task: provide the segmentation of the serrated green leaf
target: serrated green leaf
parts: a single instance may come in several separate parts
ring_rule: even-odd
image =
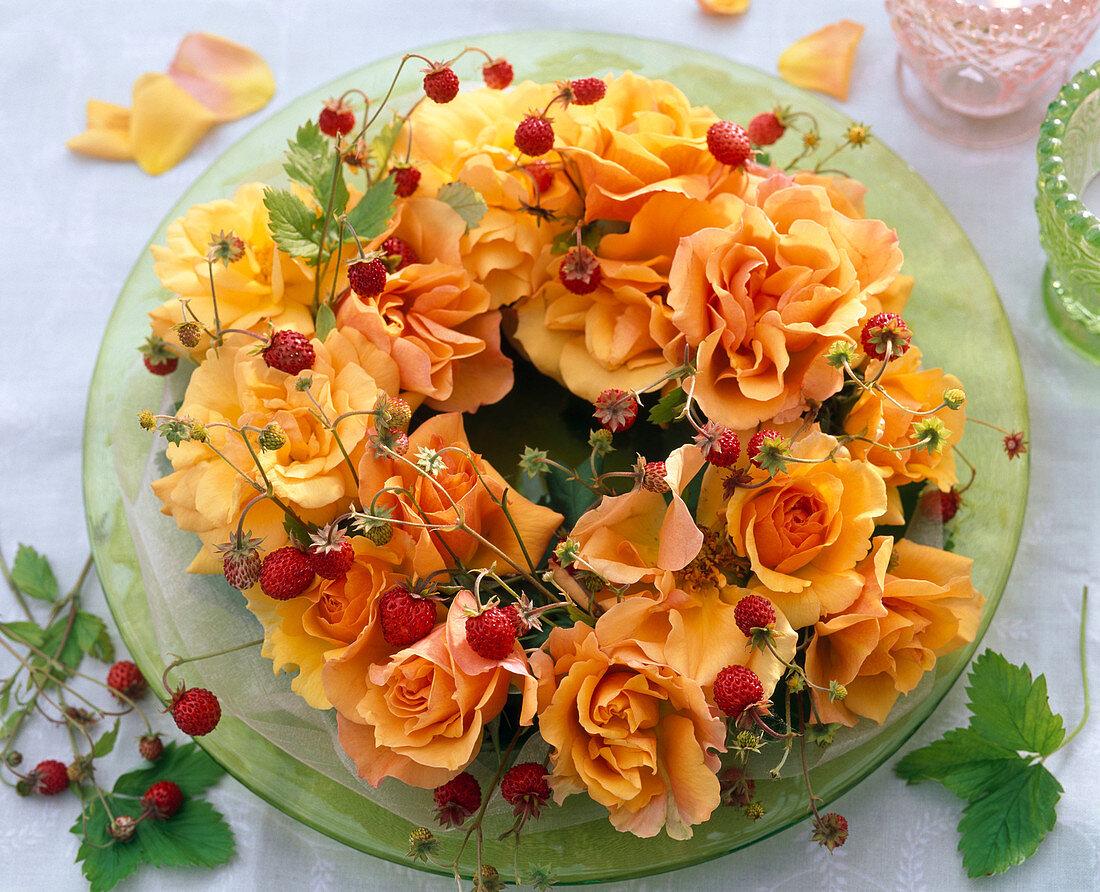
[[[393,216],[394,193],[395,183],[391,175],[373,184],[348,213],[347,220],[350,228],[347,237],[347,241],[353,241],[351,230],[357,235],[360,241],[369,241],[382,233]]]
[[[182,745],[171,742],[165,745],[162,755],[155,765],[134,770],[119,777],[114,786],[113,793],[134,796],[140,796],[154,783],[163,778],[170,778],[179,785],[185,796],[197,796],[214,783],[224,774],[224,769],[194,742]]]
[[[59,590],[57,581],[46,558],[29,546],[20,544],[12,566],[11,574],[16,586],[25,595],[49,602],[55,601]]]
[[[94,745],[92,751],[93,758],[100,758],[110,753],[114,748],[117,738],[119,727],[119,720],[117,719],[112,729],[101,735]]]
[[[280,249],[291,256],[304,258],[311,264],[316,265],[318,252],[317,242],[319,238],[318,217],[302,200],[289,191],[269,188],[264,192],[264,203],[269,215],[268,225],[274,240]]]
[[[382,127],[370,144],[370,156],[372,161],[377,169],[383,170],[388,164],[398,137],[404,125],[404,120],[396,115],[391,121]]]
[[[319,307],[315,321],[315,336],[318,340],[323,342],[327,336],[336,326],[336,321],[334,313],[331,307],[328,303],[324,303]]]
[[[550,465],[549,472],[545,475],[545,479],[551,507],[563,515],[566,527],[572,528],[583,513],[596,502],[599,496],[583,483],[570,478],[559,468]],[[591,482],[593,478],[589,462],[585,461],[576,467],[576,473],[582,480]],[[598,456],[595,461],[597,474],[602,469],[603,459]]]
[[[147,832],[144,828],[148,821],[138,824],[134,838],[129,843],[115,843],[109,835],[107,828],[108,818],[100,802],[96,798],[86,808],[86,821],[79,816],[70,831],[81,839],[76,859],[90,885],[90,892],[107,892],[123,879],[136,871],[140,864],[147,860],[141,838]],[[136,800],[121,800],[109,795],[104,795],[109,807],[114,816],[127,815],[136,818],[141,814],[141,804]]]
[[[961,797],[970,799],[984,795],[1021,771],[1029,763],[1015,752],[988,741],[970,728],[949,730],[943,738],[908,754],[894,766],[898,775],[912,785],[927,780],[934,780],[953,790]]]
[[[487,211],[487,206],[479,193],[467,184],[459,181],[455,181],[442,185],[437,192],[437,199],[446,203],[454,209],[466,223],[468,228],[473,228],[477,226]]]
[[[45,631],[35,623],[23,621],[0,624],[0,630],[5,636],[41,649],[45,639]]]
[[[1058,748],[1066,735],[1061,717],[1052,713],[1048,700],[1045,676],[1033,680],[1027,665],[1014,666],[999,654],[988,649],[974,661],[968,680],[969,707],[972,713],[970,727],[991,741],[1009,749],[1048,755]]]
[[[329,207],[330,194],[332,197],[332,215],[339,216],[346,208],[349,196],[343,177],[342,164],[334,143],[322,134],[316,122],[311,120],[298,128],[295,139],[289,142],[284,169],[291,180],[308,188],[322,212]]]
[[[663,397],[649,410],[648,419],[651,424],[663,424],[670,423],[676,419],[686,404],[686,394],[682,388],[677,387]]]
[[[973,878],[1002,872],[1023,861],[1035,852],[1039,844],[1056,822],[1055,808],[1063,789],[1046,768],[1038,764],[1026,764],[991,793],[969,804],[959,825],[961,837],[959,846],[968,875]]]
[[[22,716],[29,712],[30,707],[25,707],[17,709],[8,716],[0,727],[0,740],[6,740],[14,731]]]
[[[102,637],[107,634],[104,622],[97,616],[85,611],[77,610],[70,624],[67,613],[57,617],[46,630],[41,650],[73,671],[78,667],[84,655],[97,648]],[[50,670],[56,676],[60,671],[56,665]]]

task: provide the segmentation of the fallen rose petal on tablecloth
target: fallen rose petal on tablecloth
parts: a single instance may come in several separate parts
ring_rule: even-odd
[[[238,119],[261,109],[270,101],[275,91],[275,83],[271,70],[260,56],[246,47],[216,35],[205,33],[192,33],[183,38],[168,69],[168,75],[180,86],[214,113],[218,121],[229,121]]]
[[[167,171],[183,160],[217,120],[213,112],[188,93],[166,74],[148,73],[138,78],[134,85],[130,135],[135,161],[148,173],[156,175]]]
[[[857,48],[865,29],[863,25],[846,19],[827,26],[795,42],[782,53],[778,62],[778,69],[782,78],[793,85],[823,92],[843,101],[847,99],[851,72]]]
[[[130,139],[131,112],[128,108],[99,100],[92,99],[87,102],[86,110],[87,130],[83,133],[67,140],[66,145],[72,151],[109,160],[132,161],[134,157]]]
[[[709,14],[722,15],[737,15],[746,12],[749,7],[751,0],[696,0],[703,11]]]

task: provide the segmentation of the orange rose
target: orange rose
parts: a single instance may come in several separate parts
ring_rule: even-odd
[[[376,787],[389,776],[414,786],[431,789],[453,778],[472,762],[480,750],[483,729],[502,709],[513,682],[525,693],[520,722],[529,725],[535,709],[535,686],[519,643],[506,660],[488,661],[473,653],[465,639],[464,621],[476,604],[470,592],[460,592],[452,602],[446,623],[438,625],[426,638],[386,659],[380,656],[367,637],[361,637],[340,656],[327,662],[323,670],[324,691],[337,710],[339,742],[358,767],[360,777]]]
[[[866,578],[859,598],[843,612],[818,622],[806,654],[806,674],[813,683],[827,687],[832,679],[844,685],[848,696],[836,702],[813,691],[821,721],[853,725],[861,715],[882,724],[898,696],[914,690],[923,675],[934,667],[937,658],[953,652],[976,637],[984,597],[973,588],[970,577],[971,559],[902,539],[895,543],[889,536],[874,539],[874,551],[857,569]],[[890,568],[892,553],[897,563]]]
[[[738,430],[766,421],[789,421],[803,411],[808,400],[823,401],[842,386],[842,374],[824,363],[823,353],[864,315],[866,295],[879,293],[892,283],[902,262],[895,233],[878,220],[852,220],[835,210],[824,187],[794,184],[789,178],[777,174],[758,186],[755,205],[747,206],[739,221],[724,229],[703,229],[681,241],[670,272],[668,304],[675,333],[666,343],[665,354],[671,363],[681,361],[686,345],[698,351],[694,395],[709,418]]]
[[[940,406],[945,389],[962,388],[958,379],[937,369],[920,369],[920,350],[912,346],[905,354],[889,363],[877,383],[886,391],[887,397],[874,393],[863,393],[844,420],[844,430],[856,438],[848,443],[850,455],[874,465],[891,491],[890,510],[882,523],[898,524],[905,522],[896,487],[915,481],[928,480],[945,491],[956,482],[954,447],[962,437],[965,424],[965,409],[940,408],[935,414],[950,433],[941,451],[910,449],[897,452],[891,450],[913,443],[912,425],[925,415],[917,415]],[[866,373],[869,379],[875,376],[881,363],[872,362]]]
[[[367,336],[374,345],[390,354],[400,369],[402,389],[426,395],[429,407],[454,411],[472,411],[482,404],[496,402],[512,388],[512,363],[500,351],[500,312],[490,310],[489,292],[463,267],[456,247],[467,225],[451,207],[433,199],[410,199],[402,204],[397,224],[390,232],[408,242],[421,260],[388,276],[384,291],[374,298],[361,298],[352,292],[341,304],[337,314],[337,325],[353,328]]]
[[[756,578],[749,588],[761,587],[796,629],[811,624],[824,614],[839,612],[856,598],[863,582],[853,568],[867,554],[876,519],[886,508],[886,491],[881,478],[870,464],[853,460],[833,438],[814,431],[797,440],[790,451],[795,458],[813,459],[812,463],[789,463],[787,473],[780,473],[757,488],[737,487],[727,501],[716,495],[721,486],[717,473],[709,472],[703,487],[710,492],[703,504],[716,506],[735,553],[747,559]]]
[[[614,623],[615,606],[592,628],[583,624],[552,630],[543,651],[535,651],[530,660],[538,680],[538,709],[540,734],[553,747],[551,785],[558,803],[570,794],[584,792],[608,809],[613,826],[641,837],[654,837],[663,826],[671,838],[690,839],[693,825],[705,821],[719,804],[718,751],[724,750],[725,725],[709,708],[699,685],[660,660],[639,655],[637,651],[604,641],[608,618]]]
[[[291,688],[316,709],[329,709],[331,705],[322,687],[321,670],[327,661],[342,654],[346,647],[362,636],[374,653],[387,655],[394,649],[386,644],[380,630],[378,612],[381,595],[397,584],[408,584],[409,578],[422,578],[445,567],[442,557],[435,555],[434,560],[423,550],[415,555],[422,561],[419,567],[413,563],[414,550],[411,536],[403,529],[394,529],[392,539],[384,546],[378,546],[362,535],[352,538],[355,556],[352,566],[345,575],[333,581],[319,577],[301,596],[284,601],[274,601],[255,589],[244,593],[249,607],[265,627],[264,656],[272,659],[275,673],[291,667],[298,670]]]
[[[359,464],[360,498],[365,511],[373,505],[391,508],[394,527],[406,522],[421,525],[426,523],[442,528],[434,531],[408,526],[418,552],[451,556],[468,568],[487,567],[502,560],[501,553],[514,565],[529,569],[538,561],[563,517],[550,509],[533,504],[513,490],[481,456],[471,451],[459,414],[432,416],[409,435],[409,451],[404,459],[378,458],[368,451]],[[415,462],[424,455],[438,455],[439,465],[433,478],[419,471]],[[463,530],[445,529],[454,525],[460,512],[465,524],[480,535],[480,539]],[[506,492],[508,513],[500,506]],[[491,549],[482,539],[495,545]]]
[[[213,267],[213,278],[221,326],[260,331],[268,319],[277,328],[292,328],[308,335],[313,333],[313,320],[310,311],[314,289],[314,272],[303,263],[278,251],[268,229],[268,215],[262,199],[266,185],[254,183],[241,186],[232,200],[222,199],[191,207],[168,227],[165,246],[153,245],[154,271],[165,288],[188,301],[188,307],[207,329],[213,330],[214,319],[209,266],[206,260],[212,238],[222,232],[234,234],[244,242],[244,256],[227,266],[217,261]],[[181,353],[185,352],[170,329],[186,320],[176,296],[151,313],[152,331]],[[188,355],[200,362],[211,342],[205,333]]]
[[[274,494],[304,521],[323,525],[347,509],[356,494],[354,479],[334,436],[317,420],[315,403],[295,386],[300,378],[270,367],[254,352],[257,340],[233,333],[216,353],[213,348],[192,375],[178,416],[206,425],[209,442],[187,441],[166,450],[175,471],[152,485],[164,505],[163,512],[172,515],[180,528],[197,532],[204,545],[189,568],[193,572],[220,573],[222,564],[212,547],[230,540],[242,509],[269,481]],[[380,389],[394,394],[398,389],[397,369],[391,359],[354,330],[334,330],[323,344],[314,338],[315,363],[307,374],[312,380],[310,391],[330,420],[348,411],[373,410]],[[249,510],[245,526],[264,541],[265,550],[271,551],[288,541],[283,512],[270,500],[260,501]],[[256,434],[249,434],[256,460],[238,434],[220,424],[261,428],[273,422],[286,432],[286,444],[276,451],[262,452],[256,447]],[[356,415],[341,422],[337,433],[355,463],[361,457],[367,426],[366,416]]]

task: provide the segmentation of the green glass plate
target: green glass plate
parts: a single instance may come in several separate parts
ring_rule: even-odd
[[[904,271],[917,279],[906,316],[929,366],[941,365],[958,375],[967,387],[969,414],[1014,430],[1025,425],[1027,412],[1022,374],[1010,329],[991,281],[965,235],[930,188],[901,160],[876,139],[861,151],[842,156],[845,169],[868,185],[867,211],[897,229],[906,258]],[[84,472],[86,513],[97,569],[122,637],[147,678],[159,679],[166,661],[159,651],[134,544],[122,505],[123,491],[132,494],[148,457],[149,437],[135,424],[118,423],[162,399],[162,380],[134,373],[136,349],[147,334],[146,313],[165,299],[146,249],[126,283],[104,337],[90,391],[85,434]],[[507,55],[522,77],[543,81],[628,70],[675,82],[695,104],[708,104],[723,117],[742,121],[779,103],[814,113],[827,140],[841,135],[848,121],[833,107],[754,69],[678,45],[607,34],[540,32],[491,35],[477,41],[494,55]],[[639,877],[711,860],[775,833],[806,817],[806,792],[798,778],[757,786],[766,816],[752,824],[735,809],[721,809],[685,843],[661,835],[648,841],[615,831],[604,817],[565,829],[541,830],[537,822],[524,831],[521,853],[525,862],[552,864],[561,882],[582,883]],[[333,838],[380,858],[424,869],[405,856],[410,825],[275,746],[237,718],[227,714],[216,731],[198,742],[236,777],[274,806]],[[966,456],[983,470],[967,495],[970,519],[956,526],[955,550],[974,559],[974,583],[989,598],[980,632],[984,634],[1008,577],[1022,526],[1027,491],[1028,459],[1007,463],[997,434],[974,424],[964,440]],[[304,96],[256,128],[219,159],[180,199],[150,241],[162,242],[168,223],[192,204],[229,196],[242,181],[278,181],[284,144],[300,123],[316,114],[324,99],[354,85],[372,96],[383,95],[398,64],[397,57],[379,61]],[[813,770],[814,791],[828,802],[846,792],[893,755],[941,701],[972,655],[977,643],[939,662],[923,700],[868,741]],[[416,96],[420,75],[408,65],[396,89],[397,107]],[[498,864],[512,863],[511,844],[494,841],[486,841],[486,860]],[[454,41],[422,50],[429,58],[449,58],[467,44]],[[270,676],[270,665],[253,650],[244,657]],[[224,584],[211,578],[211,590]]]

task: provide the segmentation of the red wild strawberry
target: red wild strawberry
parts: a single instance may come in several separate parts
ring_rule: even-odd
[[[397,257],[394,272],[398,271],[411,264],[419,263],[419,257],[415,250],[404,240],[396,236],[389,236],[381,243],[381,251],[389,258]]]
[[[745,129],[739,125],[728,121],[717,121],[709,127],[706,136],[707,145],[710,152],[720,163],[733,167],[743,165],[752,155],[752,151],[749,136]]]
[[[398,197],[404,198],[413,195],[418,187],[421,177],[421,172],[416,167],[408,165],[401,165],[393,168],[389,171],[394,178],[395,184],[394,194]]]
[[[194,737],[206,735],[215,729],[221,717],[221,709],[217,696],[205,688],[182,688],[173,693],[171,701],[166,711],[171,712],[176,725],[184,733]]]
[[[480,808],[482,797],[480,786],[475,778],[467,772],[462,772],[450,781],[435,788],[433,796],[436,807],[436,818],[444,828],[461,826],[465,819]]]
[[[351,540],[333,528],[327,535],[322,535],[311,544],[308,551],[308,559],[314,573],[326,579],[335,580],[345,576],[354,561],[354,551]]]
[[[228,583],[236,589],[244,591],[255,585],[259,578],[262,564],[258,547],[263,540],[251,538],[249,533],[242,536],[234,536],[233,540],[216,547],[216,551],[223,556],[223,574]]]
[[[512,652],[516,637],[516,630],[511,616],[499,607],[492,606],[466,620],[465,626],[466,638],[474,652],[488,660],[502,660]]]
[[[598,287],[601,281],[602,273],[599,263],[592,251],[582,245],[570,249],[566,254],[559,268],[559,279],[568,291],[574,294],[582,295],[590,293]]]
[[[142,804],[144,808],[149,810],[153,817],[160,820],[164,820],[175,814],[183,804],[183,795],[181,789],[176,783],[166,780],[162,780],[153,784],[142,796]]]
[[[632,427],[637,417],[639,406],[636,397],[631,393],[616,389],[611,388],[603,390],[595,403],[594,416],[601,425],[612,433],[617,433]]]
[[[890,360],[897,359],[909,349],[912,336],[911,332],[902,318],[895,313],[880,313],[868,319],[861,332],[861,342],[865,353],[870,357],[876,359],[883,359],[889,350]]]
[[[699,433],[695,436],[694,441],[702,451],[705,460],[718,467],[729,467],[735,463],[740,456],[741,446],[740,441],[735,432],[714,422],[707,422]]]
[[[482,65],[482,74],[484,82],[489,89],[503,90],[512,83],[514,76],[513,66],[504,58],[497,58]]]
[[[752,629],[757,628],[767,628],[776,622],[776,615],[772,603],[766,598],[760,595],[750,594],[740,599],[736,605],[734,613],[735,622],[742,634],[749,638],[753,638]]]
[[[163,743],[160,738],[159,734],[148,734],[139,737],[139,753],[147,761],[154,762],[158,760],[163,752]]]
[[[312,368],[315,358],[315,351],[309,339],[301,333],[288,328],[273,333],[268,344],[260,351],[267,365],[291,375],[296,375],[303,370]]]
[[[765,429],[756,432],[750,440],[747,449],[747,455],[750,461],[755,459],[760,453],[762,449],[768,441],[778,441],[782,444],[782,437],[777,431],[769,429]]]
[[[415,595],[401,584],[390,589],[382,595],[379,604],[379,617],[384,639],[392,646],[400,648],[406,647],[422,639],[432,631],[436,622],[436,607],[433,601]]]
[[[934,490],[923,495],[921,499],[921,503],[924,514],[931,520],[946,524],[955,517],[963,500],[957,490],[952,487],[946,491]]]
[[[848,822],[844,817],[836,813],[828,813],[814,820],[814,830],[811,839],[819,843],[830,851],[844,844],[848,837]]]
[[[374,257],[370,259],[360,258],[351,261],[347,266],[348,281],[353,291],[361,298],[373,298],[380,294],[385,288],[388,271],[381,257]]]
[[[566,102],[584,106],[591,105],[602,99],[606,95],[607,83],[601,79],[594,76],[570,81],[566,86],[563,92]]]
[[[326,136],[335,137],[349,133],[355,127],[355,115],[352,107],[341,99],[331,98],[326,100],[318,119],[318,127]]]
[[[531,177],[540,195],[551,188],[554,177],[554,171],[546,161],[539,159],[525,166],[526,171]]]
[[[69,782],[67,767],[63,762],[50,759],[38,763],[30,775],[33,792],[49,796],[59,794],[68,788]]]
[[[526,762],[515,765],[504,774],[501,783],[501,793],[503,798],[514,807],[514,816],[526,818],[538,818],[541,810],[546,805],[551,793],[547,778],[548,771],[544,766],[536,762]]]
[[[313,581],[314,571],[311,562],[304,552],[293,546],[285,546],[265,556],[262,563],[259,581],[264,593],[275,600],[284,601],[300,595]]]
[[[741,716],[745,709],[763,699],[763,688],[759,678],[752,670],[740,665],[730,665],[719,671],[714,683],[714,702],[724,714],[737,718]]]
[[[765,112],[755,116],[750,122],[747,131],[751,143],[758,146],[768,146],[773,144],[783,136],[786,127],[773,112]]]
[[[143,356],[143,362],[148,371],[156,375],[165,376],[175,371],[178,366],[178,357],[169,351],[163,339],[152,335],[140,349]]]
[[[660,494],[670,492],[670,486],[667,479],[667,468],[665,462],[661,461],[646,462],[642,468],[641,479],[641,487],[648,491]]]
[[[453,100],[459,91],[459,79],[452,69],[443,63],[432,63],[432,67],[425,70],[425,75],[423,81],[423,88],[426,95],[436,103],[444,104]]]
[[[131,700],[138,699],[145,691],[147,687],[146,681],[136,664],[130,661],[120,661],[113,664],[108,673],[106,683],[111,690]]]
[[[520,638],[530,630],[531,626],[523,616],[517,606],[512,603],[501,608],[504,613],[509,616],[513,624],[516,638]]]
[[[534,112],[529,114],[517,125],[514,136],[514,142],[520,153],[533,157],[538,157],[550,151],[553,145],[555,136],[551,119],[540,113]]]

